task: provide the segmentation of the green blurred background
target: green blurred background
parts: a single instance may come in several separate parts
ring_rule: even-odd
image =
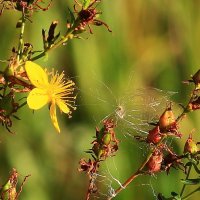
[[[183,85],[182,81],[187,79],[198,70],[200,61],[199,57],[200,47],[200,14],[199,9],[200,1],[136,0],[103,0],[98,10],[104,11],[100,18],[109,25],[113,32],[109,33],[105,27],[92,27],[94,35],[88,33],[83,35],[84,40],[74,39],[66,45],[49,54],[48,60],[41,59],[36,62],[43,66],[58,67],[65,70],[68,76],[73,78],[79,89],[78,96],[77,109],[70,120],[65,115],[58,115],[62,132],[58,136],[51,123],[47,107],[34,113],[25,106],[18,114],[22,121],[15,121],[12,129],[17,134],[11,135],[1,126],[0,145],[0,184],[3,184],[12,168],[16,168],[20,174],[20,181],[26,174],[32,174],[25,185],[20,199],[31,200],[45,200],[66,199],[77,200],[84,199],[88,183],[86,175],[77,171],[79,159],[88,156],[83,152],[91,147],[91,142],[95,133],[95,127],[99,125],[101,120],[118,106],[119,100],[128,90],[132,95],[137,88],[151,87],[178,92],[172,99],[178,103],[185,103],[189,97],[190,86]],[[135,171],[144,157],[145,147],[141,148],[131,137],[124,135],[122,127],[117,133],[121,140],[120,149],[116,156],[112,158],[102,166],[102,174],[106,175],[108,179],[103,178],[102,182],[108,189],[112,179],[113,187],[118,187],[111,175],[122,182]],[[184,174],[173,169],[168,177],[165,173],[154,176],[141,177],[128,186],[129,187],[114,199],[126,200],[136,199],[156,199],[155,194],[161,192],[169,197],[171,191],[179,192],[182,186],[179,179],[184,178]],[[25,40],[33,44],[36,51],[42,49],[41,29],[47,29],[53,20],[59,20],[58,30],[63,34],[66,30],[66,22],[68,14],[68,7],[73,8],[74,1],[59,0],[61,1],[53,1],[51,8],[45,12],[35,12],[32,18],[33,23],[28,23],[25,30]],[[11,55],[12,46],[17,46],[19,30],[15,28],[16,22],[21,16],[17,11],[5,11],[0,18],[0,39],[1,43],[0,54],[0,59],[8,59]],[[175,149],[180,153],[184,147],[184,142],[191,130],[195,129],[194,137],[198,140],[200,129],[198,113],[193,113],[182,123],[183,141],[174,142]],[[101,194],[98,199],[106,199]],[[198,194],[191,199],[198,199]],[[128,97],[127,101],[131,101]]]

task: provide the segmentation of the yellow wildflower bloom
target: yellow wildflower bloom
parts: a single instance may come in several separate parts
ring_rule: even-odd
[[[27,98],[27,103],[30,109],[38,110],[48,103],[50,104],[50,116],[53,124],[57,131],[60,133],[60,129],[58,123],[56,113],[56,105],[59,107],[60,111],[64,112],[70,116],[72,108],[74,111],[75,107],[71,105],[74,103],[75,97],[70,95],[72,95],[75,88],[74,87],[75,83],[71,80],[64,81],[64,73],[59,74],[57,73],[52,73],[50,81],[48,80],[48,76],[47,72],[43,70],[40,66],[31,61],[27,61],[25,64],[25,69],[28,77],[30,81],[35,88],[30,92]]]

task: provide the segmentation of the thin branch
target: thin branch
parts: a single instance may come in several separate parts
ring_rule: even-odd
[[[151,150],[144,162],[143,162],[136,172],[131,175],[119,188],[115,190],[115,196],[110,197],[106,200],[111,200],[113,198],[124,189],[136,178],[140,175],[143,175],[144,174],[143,170],[146,165],[153,154],[154,151],[156,147],[160,145],[166,137],[166,135],[164,135],[160,141],[153,150]]]
[[[188,171],[187,176],[186,174],[186,179],[188,179],[192,168],[192,165],[190,165]],[[181,191],[180,196],[182,196],[186,186],[186,184],[184,184]]]
[[[199,187],[187,195],[183,197],[182,196],[182,200],[188,199],[188,198],[196,192],[200,190],[200,187]]]
[[[22,20],[21,24],[21,28],[20,32],[18,45],[17,56],[17,61],[19,61],[21,57],[23,45],[23,37],[25,28],[25,24],[26,20],[24,11],[22,11],[22,16],[21,20]]]
[[[46,49],[38,55],[30,59],[33,61],[41,58],[45,56],[46,54],[62,45],[68,41],[71,37],[71,36],[73,33],[76,27],[78,27],[80,22],[79,19],[76,19],[72,27],[68,29],[68,30],[64,37],[61,39],[56,43],[50,47],[51,48]]]

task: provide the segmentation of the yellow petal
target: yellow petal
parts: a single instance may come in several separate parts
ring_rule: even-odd
[[[46,73],[40,66],[35,63],[31,61],[26,61],[25,65],[25,69],[28,76],[28,77],[33,85],[40,88],[43,87],[43,86],[48,84],[48,77]]]
[[[56,104],[57,104],[61,111],[67,114],[71,111],[70,110],[68,106],[67,106],[63,100],[58,99],[57,101],[56,99]]]
[[[58,123],[56,113],[56,106],[55,102],[52,102],[51,106],[50,107],[50,115],[52,122],[54,126],[58,132],[59,133],[60,133],[60,129]]]
[[[29,94],[27,98],[27,103],[29,107],[30,108],[36,110],[41,108],[46,104],[50,101],[49,100],[48,95],[46,95],[46,91],[42,89],[36,88],[34,88]]]

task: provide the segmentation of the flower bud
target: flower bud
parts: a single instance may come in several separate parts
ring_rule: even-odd
[[[13,76],[14,76],[14,65],[11,65],[7,67],[5,71],[5,75],[6,77]]]
[[[109,145],[111,141],[111,135],[108,131],[106,134],[105,133],[102,139],[103,146],[104,145]]]
[[[176,121],[175,117],[171,108],[171,106],[169,106],[164,112],[161,116],[159,120],[159,126],[161,130],[161,131],[163,130],[167,130],[171,128],[169,127],[172,127],[176,122]]]
[[[105,150],[101,147],[102,146],[98,144],[100,143],[95,143],[92,148],[92,150],[94,153],[97,159],[100,159],[102,156],[103,158],[103,156],[105,152]]]
[[[192,138],[192,135],[190,134],[185,144],[184,149],[184,153],[186,153],[195,154],[198,150],[197,144],[196,144]]]
[[[13,184],[12,181],[13,180],[8,180],[6,184],[2,187],[1,192],[1,196],[5,197],[2,199],[15,200],[17,195],[16,189]]]

